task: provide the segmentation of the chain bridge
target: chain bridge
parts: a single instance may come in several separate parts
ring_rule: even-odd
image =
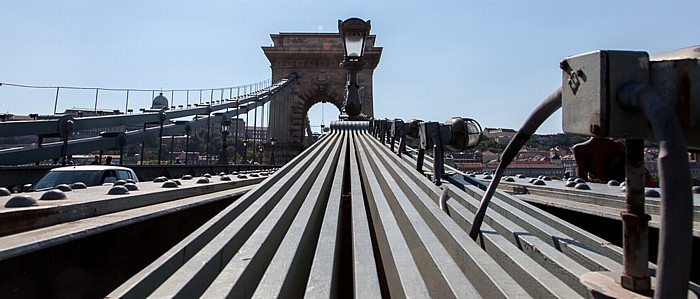
[[[55,114],[61,87],[34,87],[3,83],[1,87],[56,88],[54,115],[34,115],[25,120],[4,119],[0,123],[0,138],[37,136],[36,144],[0,150],[0,178],[4,187],[0,192],[0,297],[179,297],[258,297],[376,298],[381,297],[491,298],[520,297],[553,298],[654,296],[660,298],[697,297],[699,276],[700,196],[691,186],[686,152],[698,149],[698,47],[652,56],[644,52],[598,51],[566,58],[560,64],[564,82],[535,109],[510,142],[495,173],[466,173],[444,164],[444,150],[463,151],[479,143],[482,131],[475,119],[456,117],[444,122],[373,118],[372,75],[383,51],[369,34],[369,22],[350,18],[339,22],[339,34],[272,34],[274,46],[262,47],[272,66],[272,79],[251,89],[230,88],[210,89],[210,101],[202,102],[202,90],[166,90],[139,114],[129,108],[128,97],[139,90],[126,90],[126,113],[98,114],[99,89],[95,89],[94,114]],[[549,178],[504,177],[507,166],[538,127],[556,110],[563,109],[565,131],[587,136],[625,138],[627,146],[626,188],[580,181],[553,181]],[[138,170],[143,181],[119,181],[92,187],[62,186],[34,193],[22,186],[57,165],[39,166],[40,162],[53,159],[61,166],[70,164],[69,156],[118,151],[120,164]],[[234,158],[229,162],[226,139],[234,121],[254,112],[253,123],[264,122],[265,106],[269,114],[266,138],[242,138],[265,149],[258,159],[257,146],[252,146],[255,163],[238,159],[239,129],[235,128]],[[330,102],[345,115],[313,144],[305,138],[308,107],[319,102]],[[173,164],[172,149],[162,165],[164,137],[184,136],[186,148],[197,131],[206,131],[207,159],[190,160],[190,148],[184,150],[184,164]],[[661,188],[645,188],[639,155],[645,138],[658,141],[664,155],[659,160]],[[215,124],[221,127],[222,151],[216,162],[210,161],[210,132]],[[157,165],[144,165],[143,145],[157,140]],[[127,147],[141,145],[140,161],[127,163]],[[186,93],[185,105],[169,105],[164,93],[173,99],[176,92]],[[362,48],[350,54],[348,43],[362,33]],[[190,104],[190,93],[199,91],[199,102]],[[113,128],[90,137],[78,132],[93,132]],[[689,114],[675,115],[685,107]]]

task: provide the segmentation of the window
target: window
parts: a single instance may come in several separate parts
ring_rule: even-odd
[[[130,171],[124,170],[117,170],[117,178],[118,180],[122,180],[133,179],[133,178]]]
[[[101,179],[102,184],[107,183],[113,183],[117,180],[117,176],[115,171],[113,170],[108,170],[103,173],[102,180]]]

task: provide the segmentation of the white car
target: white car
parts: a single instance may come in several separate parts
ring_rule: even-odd
[[[132,169],[125,167],[106,165],[85,165],[81,166],[74,166],[60,167],[52,169],[31,187],[30,190],[37,191],[51,189],[60,184],[72,184],[77,182],[81,182],[88,186],[99,186],[105,183],[113,183],[118,180],[124,180],[131,179],[138,183],[138,178]]]

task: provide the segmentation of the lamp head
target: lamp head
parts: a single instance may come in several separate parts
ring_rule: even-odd
[[[344,21],[338,20],[338,26],[339,32],[343,40],[344,50],[344,55],[347,60],[361,60],[364,53],[366,38],[369,34],[371,27],[370,21],[365,21],[358,18],[349,18]]]
[[[474,147],[479,144],[481,138],[482,132],[480,125],[475,120],[468,118],[454,117],[451,119],[446,121],[444,125],[448,127],[451,134],[450,140],[445,144],[448,149],[456,151],[463,151],[466,149]]]

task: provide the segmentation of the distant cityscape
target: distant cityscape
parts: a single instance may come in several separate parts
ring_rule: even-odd
[[[577,170],[577,165],[571,148],[576,144],[586,141],[586,137],[560,133],[561,134],[534,135],[505,171],[505,175],[523,174],[530,177],[535,177],[542,175],[563,178],[566,173],[575,177]],[[485,128],[481,143],[475,151],[462,153],[454,152],[446,152],[445,163],[465,172],[490,173],[496,169],[501,159],[501,154],[516,132],[512,129],[496,128]],[[658,177],[657,159],[659,154],[657,148],[649,144],[645,149],[644,159],[646,168],[654,178]],[[691,175],[696,181],[700,181],[700,155],[688,153],[690,163]]]

